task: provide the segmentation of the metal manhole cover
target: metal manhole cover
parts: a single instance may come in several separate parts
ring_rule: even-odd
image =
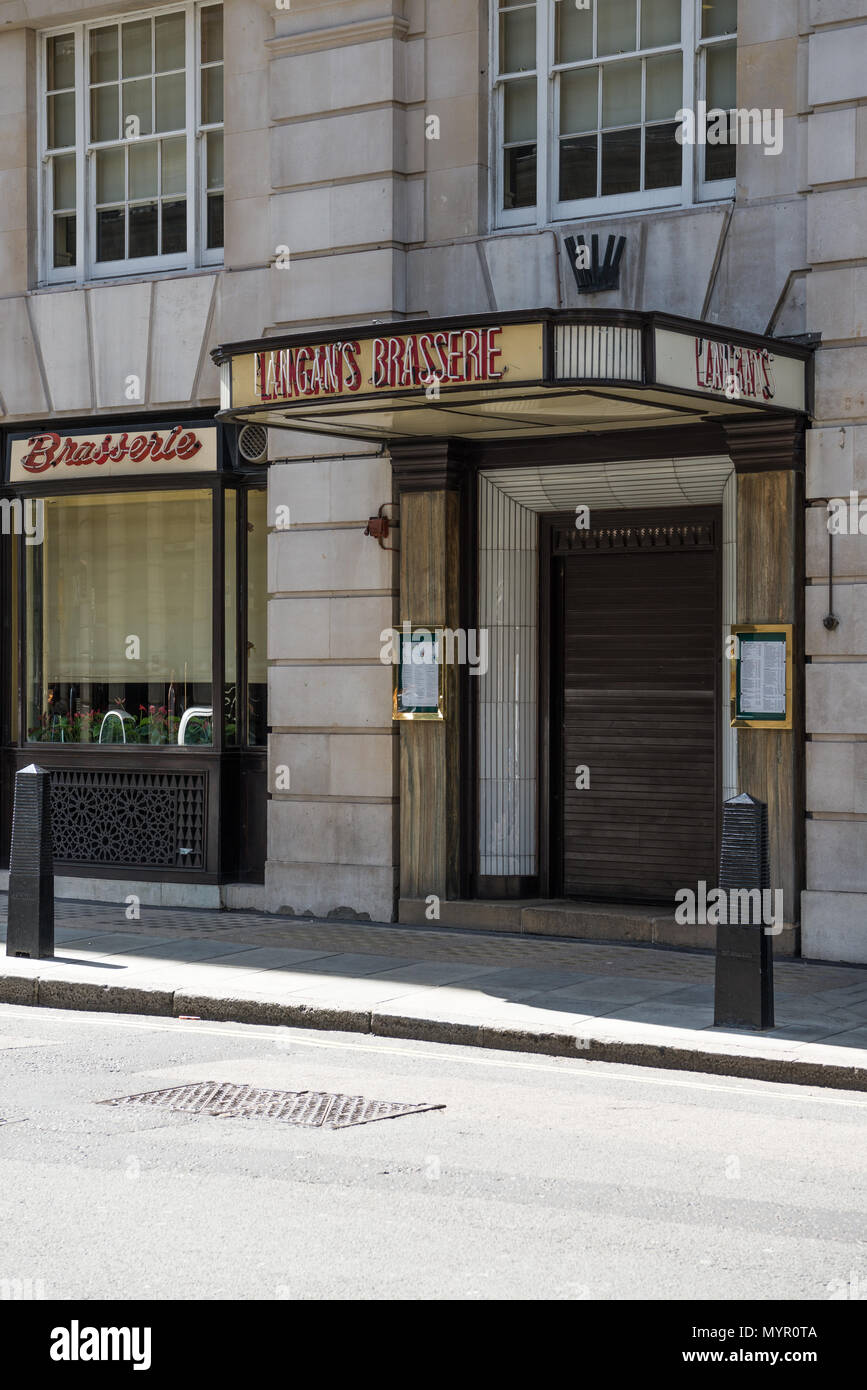
[[[358,1096],[310,1091],[291,1092],[207,1081],[105,1100],[97,1103],[116,1106],[147,1105],[178,1112],[216,1116],[271,1119],[309,1127],[343,1128],[387,1118],[445,1108],[441,1103],[425,1103],[381,1102]]]

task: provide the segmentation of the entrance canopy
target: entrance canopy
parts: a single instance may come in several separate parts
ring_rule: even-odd
[[[659,313],[543,310],[523,313],[395,322],[225,345],[212,354],[221,367],[221,419],[382,441],[441,436],[477,440],[681,425],[754,413],[805,413],[810,348]]]

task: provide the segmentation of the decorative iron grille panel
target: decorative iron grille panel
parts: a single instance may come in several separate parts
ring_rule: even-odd
[[[572,528],[556,529],[554,536],[554,554],[580,553],[584,552],[597,553],[635,551],[707,550],[715,548],[714,522],[692,524],[628,526],[582,530]]]
[[[205,864],[206,778],[204,773],[169,773],[64,769],[52,771],[52,811],[54,860],[61,863],[115,864],[152,868],[204,869]]]

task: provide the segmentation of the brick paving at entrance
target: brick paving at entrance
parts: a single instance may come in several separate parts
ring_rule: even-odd
[[[53,962],[0,958],[0,997],[4,1001],[146,1013],[189,1013],[244,1022],[283,1022],[421,1038],[563,1052],[567,1040],[594,1060],[649,1060],[655,1065],[687,1065],[686,1057],[696,1058],[696,1068],[750,1075],[745,1063],[774,1065],[769,1079],[810,1079],[784,1074],[787,1063],[812,1064],[833,1074],[848,1068],[851,1079],[818,1082],[867,1088],[867,968],[785,960],[775,966],[776,1029],[763,1034],[713,1028],[714,953],[566,940],[490,935],[451,927],[426,929],[380,924],[288,918],[243,911],[225,912],[141,907],[140,921],[127,920],[124,906],[60,901],[56,905],[56,956]],[[6,897],[0,894],[0,925],[5,933]],[[620,1046],[623,1055],[601,1055]]]

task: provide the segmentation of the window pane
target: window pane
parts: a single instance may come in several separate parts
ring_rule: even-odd
[[[224,246],[224,227],[223,223],[224,209],[224,198],[222,193],[208,194],[207,203],[207,249],[218,249]]]
[[[682,181],[683,157],[683,148],[677,142],[676,133],[680,127],[678,123],[668,125],[648,127],[645,132],[646,145],[645,154],[645,188],[651,189],[680,186]]]
[[[96,259],[101,262],[124,259],[125,255],[124,237],[125,225],[125,214],[123,208],[98,211],[96,215],[97,227],[97,244]]]
[[[598,122],[598,68],[588,68],[562,73],[560,81],[560,132],[565,134],[596,130]]]
[[[535,140],[536,132],[536,79],[521,79],[504,85],[505,131],[505,143],[511,143],[519,141]]]
[[[75,86],[75,50],[73,33],[51,37],[47,43],[47,82],[48,90],[56,90]]]
[[[681,34],[681,0],[642,0],[641,13],[641,48],[658,47],[679,42]]]
[[[53,267],[75,266],[76,261],[76,218],[74,214],[54,217],[54,228]]]
[[[122,25],[122,77],[138,77],[152,72],[151,36],[151,20],[144,20]]]
[[[186,141],[183,137],[162,142],[162,180],[161,193],[166,194],[184,193],[186,189]]]
[[[185,17],[182,11],[168,15],[158,16],[155,20],[155,72],[167,72],[185,67]]]
[[[207,145],[207,189],[218,189],[223,187],[223,132],[211,132],[206,135]]]
[[[133,206],[129,210],[129,259],[158,254],[158,221],[157,204],[155,203]]]
[[[535,5],[506,12],[501,17],[501,48],[500,71],[505,73],[536,69],[535,50],[536,46]]]
[[[602,55],[635,51],[637,44],[637,7],[636,0],[605,0],[597,5],[597,54]]]
[[[204,8],[201,12],[201,62],[206,63],[223,60],[223,18],[221,5],[212,5]]]
[[[109,26],[90,31],[90,79],[92,83],[117,81],[118,77],[118,31],[116,26]]]
[[[702,0],[702,37],[710,37],[737,32],[737,0]]]
[[[116,85],[91,89],[91,139],[96,142],[118,139],[119,133],[118,89]]]
[[[510,147],[504,153],[504,207],[509,209],[536,205],[537,154],[535,145]]]
[[[138,135],[151,134],[153,129],[151,106],[152,101],[151,82],[150,77],[142,80],[123,82],[123,104],[124,134],[125,138],[136,138],[136,129]],[[129,116],[136,116],[138,123],[137,128],[129,123]]]
[[[705,148],[705,179],[709,181],[720,179],[733,179],[736,175],[736,147],[732,142],[724,145],[712,145],[708,144]],[[726,128],[730,140],[732,136],[732,116],[728,115],[726,122]]]
[[[248,522],[247,535],[247,616],[248,744],[264,746],[267,742],[268,709],[267,702],[268,683],[267,664],[267,612],[268,596],[267,573],[267,492],[259,489],[248,492],[247,499]]]
[[[597,135],[565,139],[560,142],[560,188],[559,195],[561,200],[585,199],[597,196]]]
[[[641,120],[641,60],[608,65],[602,69],[602,91],[603,95],[602,120],[603,127],[622,126]]]
[[[727,111],[735,108],[737,104],[736,93],[736,44],[725,44],[707,48],[707,101],[709,109],[715,108]]]
[[[162,238],[161,253],[165,255],[186,253],[187,245],[186,214],[186,200],[162,202]]]
[[[682,53],[678,52],[646,59],[646,121],[653,121],[673,117],[683,105]]]
[[[637,191],[640,186],[641,133],[640,129],[621,131],[603,135],[602,156],[602,186],[601,191],[603,196]]]
[[[53,206],[55,210],[72,209],[76,207],[76,158],[75,153],[58,157],[53,160]]]
[[[170,76],[156,78],[156,117],[155,130],[160,131],[184,129],[186,124],[185,113],[185,74],[180,73]]]
[[[75,95],[73,91],[48,98],[48,147],[56,149],[74,147],[75,143]]]
[[[158,194],[157,179],[157,145],[154,141],[149,143],[133,144],[129,146],[129,196],[131,200],[154,197]]]
[[[573,0],[557,0],[556,14],[555,63],[578,61],[592,56],[593,26],[593,8],[578,9]]]
[[[213,68],[204,69],[201,74],[202,86],[202,110],[201,117],[202,125],[223,122],[223,67],[221,65]]]
[[[201,711],[185,722],[184,743],[211,743],[212,518],[210,494],[203,491],[45,498],[43,545],[27,548],[27,720],[29,740],[50,742],[178,745],[182,716],[188,711]],[[140,637],[140,657],[127,660],[125,638],[131,631]]]
[[[125,197],[125,152],[123,148],[116,148],[109,150],[99,151],[96,155],[96,168],[97,204],[103,204],[123,201]]]

